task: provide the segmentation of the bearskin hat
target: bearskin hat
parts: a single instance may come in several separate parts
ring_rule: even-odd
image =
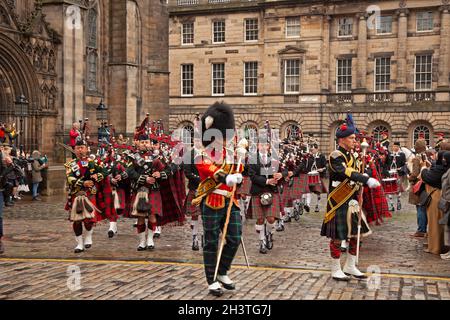
[[[219,130],[222,135],[225,139],[229,139],[231,137],[227,136],[227,132],[227,131],[235,129],[235,122],[233,110],[230,106],[223,102],[217,102],[209,107],[206,111],[201,118],[202,144],[206,147],[214,141],[214,132],[207,133],[208,130],[212,129]],[[229,131],[228,135],[230,135]]]

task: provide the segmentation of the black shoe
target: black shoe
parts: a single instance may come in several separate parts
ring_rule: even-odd
[[[87,244],[86,246],[85,244],[85,249],[89,249],[93,246],[91,244]]]
[[[15,204],[11,201],[5,203],[5,207],[13,207],[14,205]]]
[[[219,279],[219,281],[226,290],[235,290],[235,285],[234,283],[228,284],[226,284],[222,282]]]
[[[397,204],[397,211],[400,211],[402,208],[400,200]]]
[[[348,282],[352,279],[350,277],[346,278],[341,278],[333,277],[334,280],[339,281]]]
[[[154,250],[155,248],[155,246],[151,245],[153,246],[147,246],[147,250]]]
[[[350,277],[353,277],[359,280],[367,279],[369,277],[365,275],[358,276],[347,273],[344,272],[344,274]]]
[[[76,248],[74,251],[75,254],[76,252],[76,254],[84,252],[84,251],[85,250],[81,249]]]
[[[156,238],[160,238],[161,234],[160,236],[160,233],[154,233],[153,237]]]
[[[310,211],[310,207],[307,205],[305,205],[304,208],[307,213],[311,212]]]
[[[140,247],[140,245],[137,249],[137,251],[143,251],[147,250],[147,247]]]
[[[108,232],[108,236],[109,238],[113,238],[114,236],[114,231],[110,230]]]
[[[320,209],[319,211],[319,206],[316,206],[315,211],[315,213],[319,213]]]
[[[210,289],[209,292],[212,295],[217,297],[221,297],[224,293],[222,289],[218,288],[220,289],[213,289],[215,290]]]

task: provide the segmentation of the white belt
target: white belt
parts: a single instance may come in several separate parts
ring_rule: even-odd
[[[221,195],[226,197],[229,198],[231,197],[231,193],[229,191],[218,189],[217,189],[212,192],[212,193]]]
[[[339,186],[343,181],[333,181],[332,183],[332,187],[335,188]],[[356,183],[354,181],[350,181],[349,184],[351,186],[352,186]]]

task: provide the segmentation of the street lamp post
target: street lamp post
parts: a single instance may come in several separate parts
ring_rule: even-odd
[[[25,138],[23,137],[24,133],[23,123],[26,116],[28,116],[28,105],[29,103],[26,98],[22,93],[17,99],[16,103],[17,107],[15,109],[15,117],[19,117],[20,125],[20,134],[18,138],[20,139],[20,144],[25,144]]]
[[[102,99],[96,109],[96,118],[99,123],[98,132],[98,147],[101,153],[102,153],[102,142],[106,143],[108,141],[107,137],[108,133],[107,134],[108,113],[108,107],[103,103]]]

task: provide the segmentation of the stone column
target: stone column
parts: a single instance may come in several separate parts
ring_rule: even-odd
[[[438,85],[439,89],[449,89],[449,74],[450,44],[450,5],[445,5],[440,8],[441,14],[441,29],[440,46],[439,63],[438,70],[439,74]]]
[[[329,92],[330,88],[330,37],[331,17],[327,15],[322,17],[322,49],[321,47],[322,54],[321,61],[322,59],[321,66],[321,92]]]
[[[408,15],[409,11],[406,9],[400,9],[397,11],[398,19],[398,37],[397,44],[398,44],[397,51],[397,68],[396,91],[406,91],[407,89],[406,73],[407,61],[407,31]]]
[[[359,22],[358,33],[357,71],[356,87],[355,92],[366,92],[367,90],[366,81],[367,83],[367,59],[368,61],[367,52],[367,13],[361,13],[356,15]]]

